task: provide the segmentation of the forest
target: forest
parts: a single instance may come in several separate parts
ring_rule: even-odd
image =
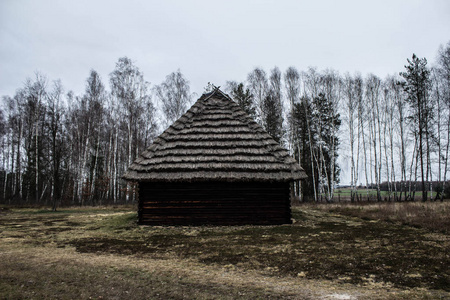
[[[435,61],[429,65],[427,59],[414,55],[404,60],[405,67],[396,74],[381,78],[373,74],[341,74],[333,69],[319,70],[312,67],[300,72],[293,65],[282,72],[277,66],[268,71],[258,67],[251,70],[245,82],[229,80],[222,88],[276,140],[291,153],[308,174],[308,179],[294,185],[295,192],[301,201],[335,201],[342,169],[349,173],[350,201],[357,201],[375,188],[374,201],[442,200],[450,195],[449,166],[450,130],[450,42],[438,49]],[[178,70],[166,76],[160,84],[151,85],[134,61],[127,57],[121,57],[108,77],[109,85],[95,70],[91,70],[85,82],[85,92],[79,95],[65,88],[60,80],[50,80],[44,74],[37,72],[19,87],[14,95],[2,96],[0,115],[0,203],[12,205],[44,205],[54,207],[72,205],[94,205],[134,203],[137,189],[121,178],[126,169],[153,140],[184,113],[200,95],[191,92],[189,80]],[[200,94],[215,88],[211,83]]]

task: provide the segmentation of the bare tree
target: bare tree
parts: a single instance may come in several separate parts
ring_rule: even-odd
[[[372,147],[371,146],[371,151],[373,151],[373,155],[374,163],[373,170],[374,178],[377,190],[377,201],[381,201],[381,192],[380,188],[381,178],[381,170],[382,166],[381,161],[381,127],[380,125],[381,121],[380,117],[379,98],[381,84],[381,80],[377,77],[372,74],[367,77],[366,83],[366,95],[367,103],[370,107],[369,122],[369,134]]]
[[[102,168],[99,161],[103,156],[100,152],[102,147],[104,122],[105,105],[106,95],[105,88],[98,73],[94,70],[91,70],[90,75],[87,80],[86,87],[85,98],[88,104],[87,121],[88,119],[88,132],[90,129],[90,134],[86,138],[86,145],[90,145],[85,148],[86,157],[85,155],[84,167],[89,166],[89,170],[85,170],[89,175],[87,179],[86,186],[87,198],[93,206],[95,204],[95,200],[99,198],[97,188],[100,175]]]
[[[317,162],[319,162],[318,155],[316,152],[317,135],[315,123],[312,117],[313,106],[308,102],[312,102],[308,99],[314,99],[319,96],[321,76],[315,68],[309,68],[308,71],[302,73],[303,81],[304,86],[303,91],[302,103],[305,108],[306,116],[306,123],[308,130],[308,137],[309,145],[311,170],[311,174],[313,182],[314,200],[317,202],[319,199],[318,195],[321,191],[319,189],[319,182],[322,180],[318,177],[321,172],[321,164]]]
[[[26,106],[26,93],[24,89],[18,89],[14,97],[13,98],[7,97],[3,99],[7,101],[6,105],[7,109],[8,121],[7,119],[10,151],[9,150],[10,159],[8,164],[9,166],[9,170],[12,174],[11,177],[11,186],[10,199],[13,198],[23,199],[22,181],[22,167],[23,165],[22,148],[24,132],[25,118],[24,110]],[[6,199],[7,194],[5,190],[4,196]],[[6,178],[5,179],[5,186],[6,184]]]
[[[293,67],[289,67],[285,73],[284,76],[285,87],[287,100],[289,104],[289,111],[288,118],[289,120],[288,125],[289,137],[288,141],[289,143],[289,147],[292,153],[298,152],[298,147],[296,147],[295,142],[296,138],[294,133],[298,131],[295,128],[295,123],[293,119],[294,104],[299,102],[300,98],[300,75],[298,71]]]
[[[124,116],[127,135],[127,154],[126,165],[123,166],[124,170],[129,166],[136,157],[136,155],[138,125],[144,111],[145,101],[149,98],[147,93],[149,83],[144,80],[144,76],[137,66],[136,67],[129,58],[123,57],[117,62],[115,70],[110,75],[111,93],[118,101],[120,105],[120,111]],[[127,202],[128,200],[132,189],[127,184]],[[135,196],[134,191],[131,195]]]
[[[365,95],[365,82],[359,74],[355,79],[355,89],[357,102],[358,114],[358,148],[362,141],[363,159],[363,166],[364,174],[366,185],[366,196],[369,200],[369,189],[371,174],[371,166],[371,159],[370,134],[368,135],[366,128],[368,127],[370,116],[370,107],[367,103]],[[370,153],[368,156],[368,149]],[[358,151],[359,154],[359,148]]]
[[[329,200],[333,200],[334,194],[335,184],[339,182],[340,167],[336,163],[338,155],[339,139],[339,129],[341,124],[340,115],[338,112],[342,95],[342,80],[338,73],[332,70],[327,70],[322,78],[323,84],[323,90],[326,97],[330,101],[331,105],[330,118],[331,116],[330,125],[330,155],[329,186]]]
[[[56,211],[57,205],[61,197],[61,176],[60,172],[62,159],[64,154],[65,142],[63,137],[65,133],[63,128],[64,106],[62,102],[63,91],[62,82],[59,80],[53,82],[52,90],[48,93],[46,107],[47,105],[47,115],[48,115],[46,124],[48,133],[49,133],[51,170],[51,187],[50,198],[53,211]]]
[[[386,109],[388,134],[389,138],[389,155],[387,150],[385,150],[386,164],[390,164],[391,174],[390,179],[392,183],[394,192],[394,201],[398,201],[401,200],[401,182],[400,183],[400,200],[398,197],[397,192],[398,192],[396,176],[396,164],[394,160],[395,156],[395,141],[396,127],[405,126],[399,124],[399,120],[401,119],[399,110],[397,104],[401,96],[400,89],[398,84],[398,79],[395,77],[388,77],[385,82],[385,92],[388,93],[388,100],[385,109]],[[401,175],[401,181],[405,181],[406,181],[406,177],[403,176],[405,169],[404,160],[401,159],[400,162],[402,177]],[[400,116],[397,120],[396,116]],[[399,130],[402,132],[403,128]]]
[[[302,74],[304,78],[303,82],[304,86],[303,90],[304,94],[306,94],[310,96],[308,97],[314,98],[316,97],[322,92],[321,87],[322,75],[318,72],[316,68],[309,67],[307,71],[302,73]]]
[[[164,82],[159,85],[155,86],[154,89],[156,96],[162,105],[162,110],[165,118],[166,126],[168,126],[174,122],[184,114],[187,110],[188,106],[191,102],[191,98],[189,82],[183,75],[180,70],[172,73],[167,76]]]
[[[351,202],[355,202],[355,197],[357,197],[357,190],[356,190],[358,178],[358,170],[357,166],[355,162],[355,143],[356,139],[355,134],[355,128],[357,121],[357,99],[355,91],[355,81],[349,74],[345,75],[343,82],[345,97],[345,106],[346,110],[345,119],[347,126],[349,137],[348,141],[350,146],[350,165],[351,183],[350,181],[351,189]]]
[[[393,88],[395,85],[395,81],[392,77],[388,77],[382,84],[383,94],[382,120],[383,135],[383,147],[385,162],[385,169],[386,179],[388,187],[388,198],[390,202],[393,195],[395,202],[397,199],[397,187],[395,175],[394,153],[394,149],[393,145],[394,141],[394,133],[395,95]]]
[[[10,151],[10,146],[11,142],[9,133],[7,129],[7,121],[5,118],[4,110],[0,108],[0,139],[1,143],[0,148],[0,153],[2,161],[2,166],[0,170],[0,174],[5,176],[2,181],[3,185],[3,190],[1,194],[1,200],[6,199],[6,193],[8,189],[7,187],[8,183],[8,174],[10,159],[11,152]],[[11,98],[7,96],[3,96],[2,99],[4,103],[12,102]]]
[[[27,199],[29,202],[29,198],[32,192],[34,193],[35,203],[39,203],[40,196],[40,184],[42,184],[40,177],[43,160],[39,159],[43,156],[43,143],[41,139],[43,131],[45,111],[44,103],[47,92],[47,78],[43,75],[39,73],[35,73],[35,80],[27,79],[24,89],[27,101],[27,139],[26,146],[28,159],[27,172]],[[34,183],[32,183],[32,178],[34,178]],[[41,188],[41,192],[45,191]]]
[[[271,71],[269,79],[269,88],[272,92],[276,100],[278,106],[282,107],[282,85],[281,76],[282,78],[281,72],[278,67],[274,67]]]
[[[248,74],[247,79],[249,88],[254,98],[255,103],[256,115],[256,119],[259,124],[263,125],[264,113],[264,101],[268,93],[269,86],[266,73],[263,69],[259,68],[255,68],[253,71]]]
[[[284,75],[285,91],[289,107],[287,116],[288,122],[287,121],[288,141],[289,149],[299,163],[300,163],[301,159],[300,146],[300,138],[299,133],[300,131],[297,127],[298,124],[295,120],[295,104],[299,103],[300,99],[300,75],[295,67],[289,67],[286,71]],[[293,189],[295,194],[300,196],[301,192],[301,186],[299,182],[295,182]]]
[[[445,184],[447,181],[447,175],[449,171],[449,161],[450,139],[450,41],[445,47],[441,46],[438,52],[437,66],[436,70],[435,77],[437,88],[436,92],[438,93],[439,103],[442,102],[442,110],[443,108],[442,116],[446,116],[445,121],[444,119],[446,130],[446,140],[445,149],[442,149],[443,155],[443,162],[444,166],[443,171],[443,180]],[[439,109],[439,114],[441,113],[441,109]],[[443,194],[440,199],[443,200]]]

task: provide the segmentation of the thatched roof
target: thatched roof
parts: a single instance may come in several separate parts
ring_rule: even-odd
[[[124,179],[135,181],[206,181],[210,180],[227,181],[288,181],[301,179],[306,177],[305,172],[289,154],[229,97],[218,89],[203,95],[197,101],[187,112],[156,139],[152,145],[139,156],[124,175]]]

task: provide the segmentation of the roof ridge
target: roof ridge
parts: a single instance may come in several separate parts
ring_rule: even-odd
[[[221,90],[220,91],[220,87],[215,87],[217,86],[212,85],[214,88],[215,89],[207,93],[204,93],[199,99],[199,100],[206,101],[214,96],[220,95],[219,96],[220,98],[224,98],[230,100],[234,102],[234,100],[228,95]]]

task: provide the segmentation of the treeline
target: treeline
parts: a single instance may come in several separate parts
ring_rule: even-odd
[[[341,101],[341,78],[337,72],[330,70],[319,72],[312,68],[305,72],[300,73],[295,67],[290,67],[283,73],[275,66],[268,75],[262,68],[256,68],[248,74],[247,82],[241,83],[231,81],[227,82],[227,90],[243,109],[255,118],[273,138],[289,149],[308,175],[307,179],[295,185],[295,192],[305,200],[318,199],[319,194],[326,194],[329,201],[333,198],[335,185],[339,180],[340,169],[337,164],[338,152],[340,143],[339,130],[342,122],[339,110],[339,105]]]
[[[2,164],[0,175],[1,198],[3,203],[23,205],[51,205],[55,208],[59,205],[95,205],[133,201],[133,187],[128,186],[120,177],[138,154],[151,144],[159,129],[155,105],[152,97],[153,93],[160,102],[163,120],[170,123],[187,110],[191,96],[188,82],[179,71],[171,73],[161,84],[151,87],[138,67],[127,57],[119,59],[114,70],[109,75],[109,92],[97,72],[92,70],[87,79],[84,95],[75,95],[70,91],[65,93],[62,84],[59,80],[51,82],[42,74],[37,73],[33,79],[27,79],[23,87],[18,89],[14,97],[4,96],[3,101],[4,108],[0,115],[0,121]]]
[[[246,111],[250,114],[277,140],[286,146],[308,174],[308,178],[296,186],[296,191],[305,200],[319,201],[324,194],[327,201],[333,201],[335,187],[339,182],[341,169],[337,162],[338,155],[342,156],[341,161],[347,164],[350,175],[351,200],[355,201],[359,192],[357,186],[363,182],[366,187],[365,193],[369,196],[369,188],[376,187],[377,201],[382,201],[381,192],[382,181],[386,182],[389,201],[415,200],[418,189],[423,193],[417,193],[423,201],[431,198],[432,190],[438,193],[434,200],[450,196],[450,188],[448,184],[450,136],[450,43],[439,49],[435,65],[430,67],[425,59],[414,55],[406,61],[405,68],[395,75],[382,79],[372,74],[364,77],[359,74],[343,76],[332,70],[318,71],[313,67],[301,73],[292,66],[282,74],[276,66],[269,74],[257,67],[249,74],[246,82],[227,82],[227,89]]]
[[[377,200],[382,201],[381,192],[385,182],[390,200],[400,201],[412,198],[417,190],[423,191],[423,200],[427,200],[431,190],[439,191],[439,197],[443,197],[444,183],[448,181],[448,161],[450,134],[450,43],[439,49],[435,66],[429,67],[425,58],[412,57],[398,74],[382,79],[372,74],[364,77],[359,74],[341,74],[332,70],[318,71],[314,67],[302,72],[291,66],[283,72],[276,67],[268,72],[258,67],[249,73],[245,82],[228,81],[225,89],[241,106],[297,159],[308,175],[307,179],[294,185],[295,192],[305,201],[318,201],[324,197],[328,201],[333,201],[336,187],[340,180],[341,170],[338,161],[343,162],[350,173],[351,200],[355,200],[360,185],[377,188]],[[84,94],[80,95],[65,91],[60,80],[51,82],[40,73],[27,80],[13,97],[4,96],[0,119],[1,149],[0,198],[3,203],[32,205],[93,205],[134,201],[134,187],[120,179],[123,173],[141,151],[150,145],[155,137],[184,113],[192,103],[189,83],[179,70],[168,75],[162,83],[152,86],[144,80],[144,75],[129,58],[119,58],[114,70],[109,75],[109,90],[94,69],[88,75]]]

